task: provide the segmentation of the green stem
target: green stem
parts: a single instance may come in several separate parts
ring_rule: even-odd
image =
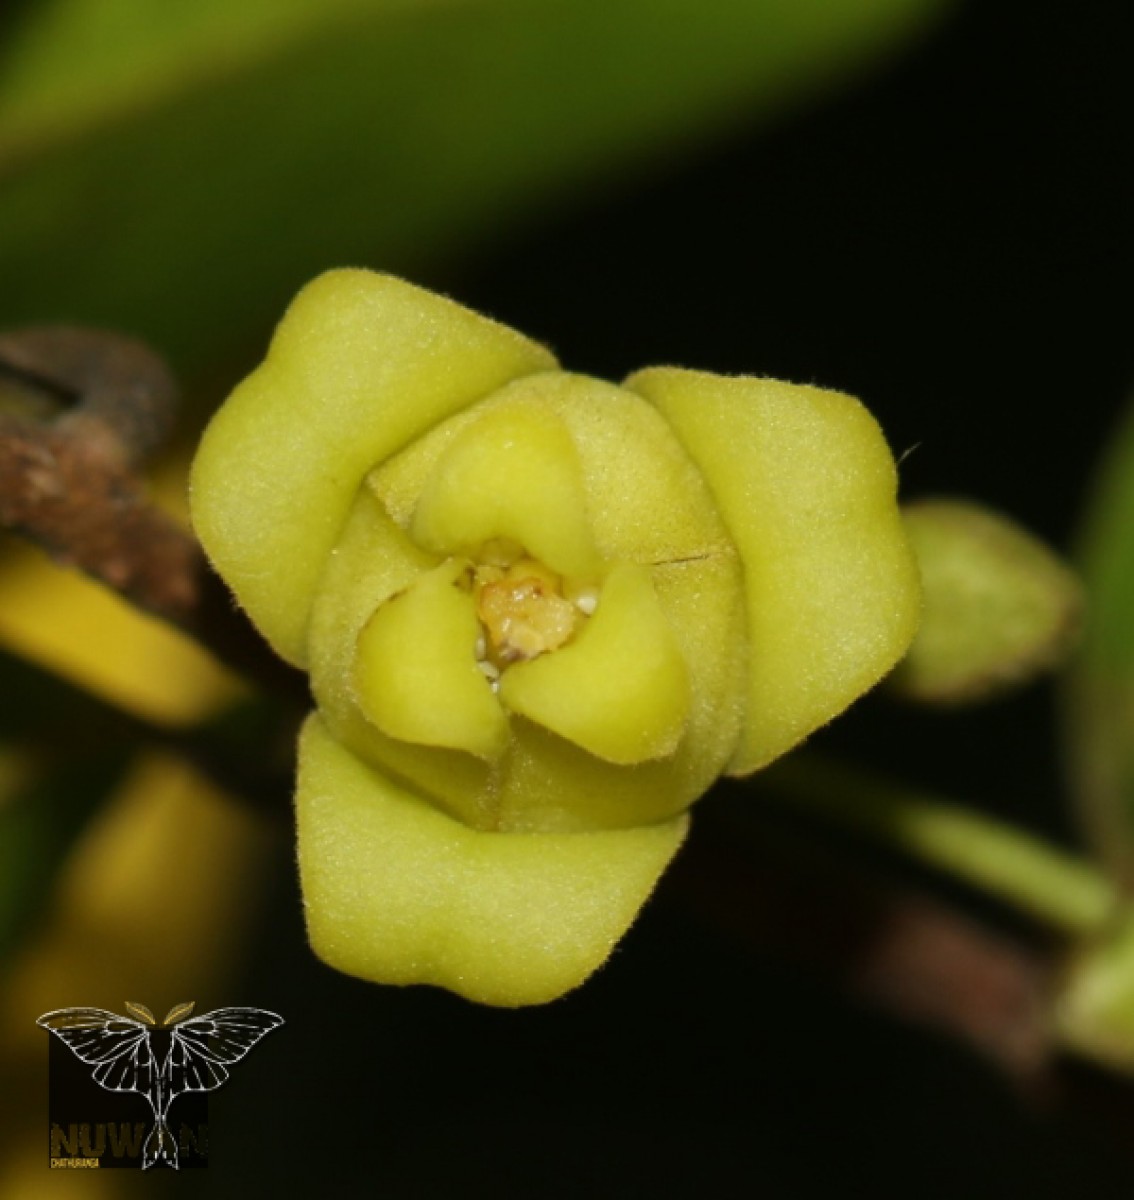
[[[1116,887],[1090,862],[1058,849],[1031,834],[957,804],[850,770],[798,755],[760,775],[760,781],[781,797],[864,833],[934,867],[951,874],[1067,934],[1081,936],[1098,931],[1109,922],[1120,899]]]

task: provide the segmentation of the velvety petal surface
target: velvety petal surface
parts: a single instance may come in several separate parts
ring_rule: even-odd
[[[336,969],[376,982],[392,984],[431,983],[488,1005],[515,1006],[547,1002],[576,986],[602,964],[637,914],[685,836],[686,817],[634,829],[567,834],[482,833],[465,827],[361,762],[329,734],[318,715],[310,717],[302,734],[297,801],[300,869],[310,938],[315,952]]]
[[[508,668],[500,682],[500,698],[505,705],[608,762],[629,765],[673,754],[685,730],[691,706],[689,674],[675,637],[655,593],[648,568],[630,563],[615,568],[604,583],[597,611],[573,643],[547,655]]]
[[[489,760],[498,757],[508,745],[508,724],[504,713],[485,676],[477,669],[474,648],[479,629],[473,597],[455,582],[464,569],[460,561],[451,559],[419,577],[409,588],[381,604],[359,634],[356,646],[355,685],[361,711],[382,733],[411,743],[462,750]]]
[[[415,546],[395,522],[366,483],[359,490],[334,552],[328,557],[312,611],[310,633],[310,665],[312,689],[319,708],[332,734],[371,765],[396,775],[430,796],[461,820],[478,827],[495,827],[493,772],[488,761],[464,751],[406,741],[382,732],[365,714],[359,693],[358,646],[361,635],[374,614],[398,593],[409,590],[415,582],[438,565],[436,557]]]
[[[562,575],[596,576],[600,566],[593,542],[577,450],[562,420],[520,405],[492,408],[462,430],[443,451],[416,502],[409,532],[416,543],[437,553],[474,555],[481,545],[495,539],[508,539],[522,545],[529,554]]]
[[[446,299],[389,276],[358,270],[337,270],[320,276],[299,293],[278,327],[265,362],[236,389],[207,427],[192,472],[193,524],[207,552],[257,626],[281,655],[299,666],[307,663],[306,626],[317,582],[364,476],[369,470],[435,424],[519,376],[554,366],[550,352],[515,332]]]
[[[748,635],[747,707],[743,731],[728,771],[743,775],[768,763],[836,715],[881,678],[902,656],[916,631],[920,610],[920,581],[895,500],[897,470],[878,424],[858,401],[841,393],[756,378],[728,378],[680,369],[660,368],[635,373],[624,385],[658,407],[705,476],[739,552],[743,568]]]
[[[704,479],[666,421],[638,396],[605,381],[558,370],[529,375],[501,388],[497,393],[435,427],[373,473],[372,485],[396,523],[409,530],[420,498],[435,487],[430,478],[441,469],[444,454],[475,424],[502,422],[521,412],[527,422],[565,429],[573,444],[582,480],[584,512],[599,556],[605,562],[658,563],[733,552],[732,544]]]
[[[513,715],[513,743],[477,803],[480,814],[491,812],[490,827],[544,831],[626,827],[670,817],[688,806],[720,773],[737,744],[747,659],[740,569],[735,550],[706,483],[665,420],[643,399],[618,387],[583,376],[554,371],[525,377],[436,427],[372,472],[367,482],[393,525],[411,531],[421,496],[430,494],[449,457],[479,443],[478,428],[491,429],[523,412],[525,422],[568,433],[582,482],[582,505],[601,561],[648,567],[660,610],[689,676],[689,711],[683,735],[669,755],[674,722],[652,748],[669,756],[620,767],[531,722]],[[344,607],[335,596],[357,588],[356,579],[375,576],[373,534],[343,539],[324,586],[326,612]],[[559,699],[561,709],[582,711],[587,703],[586,688],[564,678],[573,690]],[[618,676],[611,663],[593,679],[596,693],[608,692]],[[332,621],[326,631],[312,630],[313,645],[342,638],[341,627]],[[523,490],[514,495],[514,504],[557,511]],[[376,760],[395,768],[390,748],[368,738]],[[423,787],[426,765],[403,761]],[[540,474],[525,474],[529,490],[538,490]],[[446,803],[456,812],[461,800],[450,789]],[[562,502],[574,505],[573,489],[561,489]],[[354,606],[354,620],[361,619],[365,604]],[[568,530],[577,514],[563,513]],[[549,656],[547,669],[566,649]],[[622,761],[630,751],[615,750]]]

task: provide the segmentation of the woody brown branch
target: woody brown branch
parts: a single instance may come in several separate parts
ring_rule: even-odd
[[[298,676],[268,652],[212,571],[192,534],[150,502],[134,469],[172,428],[176,401],[174,381],[160,359],[137,341],[98,331],[50,327],[0,335],[0,379],[24,396],[49,401],[50,416],[44,417],[42,403],[0,415],[0,524],[39,543],[59,564],[82,570],[142,609],[189,633],[228,665],[275,689],[299,692]]]
[[[75,435],[75,429],[44,427],[8,416],[0,419],[0,519],[6,527],[39,542],[60,565],[76,567],[103,582],[139,606],[195,633],[201,555],[190,536],[146,499],[134,477],[120,466],[101,438]]]
[[[775,821],[767,812],[754,819],[748,803],[743,821],[737,818],[726,786],[703,805],[688,846],[675,864],[671,884],[704,919],[761,955],[788,962],[911,1023],[936,1030],[969,1046],[1030,1094],[1046,1088],[1056,1056],[1049,1017],[1052,991],[1052,960],[1042,948],[995,931],[923,891],[890,881]]]
[[[70,326],[47,326],[0,333],[0,376],[23,385],[28,391],[50,397],[64,408],[54,422],[60,432],[69,432],[91,443],[90,450],[122,467],[138,465],[165,440],[174,425],[177,403],[176,382],[162,359],[141,342],[113,332]]]

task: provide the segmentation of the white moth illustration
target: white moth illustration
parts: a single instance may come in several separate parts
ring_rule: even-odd
[[[40,1016],[36,1022],[64,1042],[81,1061],[93,1067],[93,1080],[106,1090],[117,1092],[137,1092],[147,1099],[155,1120],[143,1144],[143,1170],[160,1162],[179,1170],[177,1144],[166,1120],[172,1099],[186,1092],[206,1092],[218,1088],[228,1079],[228,1067],[240,1060],[265,1035],[284,1023],[281,1017],[269,1011],[244,1007],[222,1008],[192,1019],[193,1002],[176,1005],[159,1026],[148,1007],[128,1001],[125,1008],[141,1021],[96,1008],[80,1007],[59,1009]],[[169,1030],[169,1045],[163,1061],[156,1061],[151,1033],[154,1028]]]

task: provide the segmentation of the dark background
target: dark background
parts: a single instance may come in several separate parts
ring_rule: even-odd
[[[867,400],[903,460],[905,495],[967,494],[1002,508],[1066,549],[1081,518],[1092,468],[1120,414],[1134,370],[1130,333],[1132,112],[1127,4],[984,1],[967,5],[927,42],[852,90],[799,112],[772,131],[735,136],[549,224],[527,226],[423,280],[550,343],[569,368],[615,378],[650,362],[777,376],[845,389]],[[670,879],[599,977],[553,1006],[515,1013],[486,1010],[434,991],[372,988],[326,970],[305,952],[287,839],[282,836],[275,895],[246,981],[222,1002],[272,1006],[289,1020],[214,1106],[210,1192],[269,1195],[307,1180],[351,1179],[377,1197],[831,1196],[1094,1198],[1134,1196],[1133,1146],[1081,1109],[1023,1098],[974,1052],[845,997],[797,966],[747,950],[692,910]],[[909,713],[873,696],[817,742],[1073,843],[1077,835],[1060,777],[1053,688],[1040,684],[1016,699],[960,715]],[[713,796],[700,809],[687,855],[703,854],[696,827],[713,823]]]

